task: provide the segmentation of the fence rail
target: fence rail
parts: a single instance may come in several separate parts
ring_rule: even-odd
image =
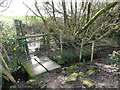
[[[41,37],[49,35],[58,35],[56,33],[52,33],[50,34],[43,34],[37,35],[25,36],[14,37],[12,38],[19,39],[25,39],[30,38]]]

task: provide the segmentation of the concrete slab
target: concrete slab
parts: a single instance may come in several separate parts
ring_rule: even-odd
[[[36,56],[34,56],[30,59],[32,60],[26,61],[23,63],[23,66],[30,76],[30,77],[34,77],[45,72],[47,72],[47,70],[50,71],[61,67],[61,66],[54,62],[52,60],[45,56],[39,58]],[[38,64],[40,63],[43,65]],[[46,67],[47,69],[48,70],[45,69]]]
[[[60,68],[61,66],[54,62],[50,59],[48,57],[44,57],[44,56],[39,58],[36,56],[32,57],[35,59],[39,62],[46,68],[50,71],[56,69],[56,68]]]

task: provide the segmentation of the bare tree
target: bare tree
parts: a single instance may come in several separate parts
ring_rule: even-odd
[[[4,9],[0,11],[1,12],[2,12],[8,9],[12,1],[13,0],[0,0],[0,7],[2,7]]]
[[[103,22],[105,18],[109,18],[107,17],[106,16],[110,13],[107,13],[110,9],[118,4],[117,2],[113,2],[109,4],[103,3],[98,4],[100,5],[96,5],[96,3],[88,2],[79,2],[76,0],[75,1],[77,2],[73,3],[71,0],[71,2],[59,1],[60,5],[55,6],[55,2],[53,2],[53,0],[50,1],[52,2],[46,2],[44,3],[44,7],[47,13],[49,18],[47,19],[45,19],[40,10],[38,1],[35,0],[35,7],[38,14],[36,14],[29,6],[29,8],[34,14],[42,19],[45,25],[45,26],[49,32],[53,32],[58,33],[58,36],[55,36],[56,39],[59,39],[59,34],[58,29],[61,29],[64,34],[63,41],[65,44],[75,46],[74,43],[78,42],[77,46],[79,43],[84,37],[88,39],[89,40],[93,39],[92,38],[96,33],[100,35],[103,35],[105,32],[103,28],[104,25],[102,24],[104,23],[108,24],[108,25],[104,26],[107,27],[109,25],[109,22],[107,22],[107,19],[106,20],[106,22]],[[59,20],[56,16],[56,13],[62,16],[63,17],[59,17]],[[62,9],[58,9],[59,6]],[[93,8],[97,7],[97,10]],[[104,31],[104,33],[100,33]],[[27,4],[26,6],[28,7]],[[99,17],[102,16],[101,18]],[[93,32],[92,30],[93,28]],[[106,15],[103,15],[104,14]],[[96,24],[93,24],[94,23]],[[94,26],[91,26],[92,25]],[[97,31],[94,31],[95,30]],[[89,34],[86,34],[87,33]],[[95,37],[96,39],[96,36]]]

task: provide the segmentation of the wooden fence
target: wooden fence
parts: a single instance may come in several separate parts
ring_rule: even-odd
[[[29,55],[29,50],[27,45],[27,43],[30,43],[31,41],[28,41],[26,39],[28,39],[28,38],[36,38],[36,37],[42,37],[43,45],[48,50],[50,49],[50,37],[51,35],[56,35],[56,33],[40,34],[39,35],[30,35],[30,36],[25,36],[25,34],[23,30],[23,27],[22,27],[22,21],[21,20],[18,20],[17,19],[13,21],[15,22],[16,32],[17,33],[17,36],[13,38],[17,39],[17,41],[18,41],[19,45],[21,45],[23,39],[25,41],[25,45],[24,46],[25,47],[24,50],[26,54]],[[61,52],[62,52],[62,37],[60,37],[60,43],[61,45],[60,46],[61,46]],[[35,42],[36,40],[31,42]],[[61,35],[60,35],[61,36]],[[37,41],[38,41],[38,40]]]

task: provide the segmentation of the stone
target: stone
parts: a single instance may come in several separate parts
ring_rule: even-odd
[[[87,88],[95,88],[95,84],[89,79],[86,79],[82,81],[82,84]]]
[[[77,77],[78,75],[78,73],[73,73],[69,76],[72,76]]]
[[[74,65],[70,66],[70,69],[73,70],[77,70],[78,68],[78,66],[77,65]]]
[[[78,76],[84,77],[86,75],[82,72],[80,72],[79,71]]]
[[[98,69],[97,70],[99,69],[95,66],[91,66],[87,67],[87,70],[91,70],[90,69],[94,70]]]
[[[79,73],[72,73],[66,80],[66,81],[64,82],[69,83],[76,81],[78,74]]]
[[[65,74],[66,73],[63,69],[61,73],[61,74]]]
[[[95,70],[91,69],[89,70],[85,73],[89,76],[95,75],[97,73],[101,71],[96,69],[97,70]]]
[[[76,81],[76,77],[73,76],[69,76],[65,82],[68,83],[70,83]]]

